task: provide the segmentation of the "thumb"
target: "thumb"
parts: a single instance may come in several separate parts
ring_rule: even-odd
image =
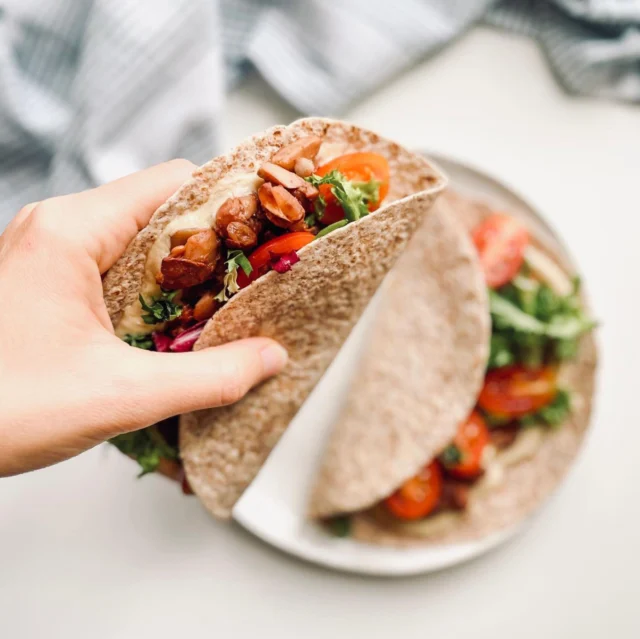
[[[221,346],[188,353],[157,353],[130,349],[136,360],[135,365],[126,367],[132,374],[130,398],[135,406],[131,416],[138,425],[146,425],[176,414],[234,403],[242,398],[252,387],[281,371],[287,362],[287,351],[276,342],[267,338],[252,338],[233,342]]]

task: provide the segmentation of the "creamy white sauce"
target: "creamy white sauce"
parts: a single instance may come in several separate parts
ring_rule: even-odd
[[[330,142],[323,142],[314,160],[315,167],[318,167],[339,156],[345,154],[348,150],[348,145],[344,143]]]
[[[455,528],[458,524],[461,514],[456,512],[443,512],[421,520],[409,521],[396,520],[390,524],[394,530],[405,536],[420,538],[425,538],[439,534],[444,534]]]
[[[485,474],[472,490],[480,492],[489,489],[494,489],[504,482],[506,470],[526,460],[533,458],[539,450],[543,440],[543,430],[539,427],[533,427],[520,430],[514,443],[502,451],[498,451],[492,446],[488,446],[487,449],[491,448],[495,451],[493,459],[484,467]]]
[[[500,465],[504,468],[509,468],[534,457],[540,449],[544,436],[542,427],[535,426],[521,429],[514,443],[503,451],[499,452],[496,458],[496,464]]]
[[[556,294],[564,296],[569,295],[572,291],[572,282],[565,272],[552,260],[542,252],[529,244],[525,251],[525,260],[532,273],[536,278],[545,282]]]
[[[484,476],[470,489],[470,500],[476,495],[493,490],[504,483],[507,469],[534,457],[540,448],[544,436],[541,428],[535,427],[521,430],[513,444],[503,451],[497,451],[493,445],[486,446],[483,460]],[[391,524],[393,529],[404,535],[412,537],[425,538],[438,534],[445,534],[457,526],[464,513],[446,511],[421,520],[413,521],[394,520]]]
[[[255,172],[232,175],[222,178],[211,191],[209,199],[198,208],[174,219],[166,226],[152,246],[147,256],[144,274],[140,292],[146,301],[160,294],[160,288],[157,283],[156,278],[160,271],[162,259],[169,254],[171,236],[178,230],[191,228],[206,229],[211,228],[216,218],[217,211],[226,200],[232,197],[239,197],[255,193],[263,182]],[[125,308],[122,316],[115,329],[116,335],[121,338],[128,334],[147,334],[158,329],[161,325],[147,325],[142,319],[142,309],[140,304],[137,300]]]
[[[208,201],[197,209],[172,220],[153,244],[148,254],[145,266],[145,271],[140,291],[146,301],[160,294],[160,288],[156,281],[156,277],[160,270],[162,259],[170,253],[170,238],[178,230],[190,228],[208,229],[214,223],[217,211],[227,198],[244,196],[256,192],[263,182],[256,172],[237,174],[221,179],[212,190]],[[115,329],[116,335],[121,338],[128,334],[148,334],[155,330],[161,329],[162,325],[147,325],[142,319],[142,307],[137,299],[125,309]],[[323,142],[314,161],[316,167],[348,151],[348,146],[344,143]]]

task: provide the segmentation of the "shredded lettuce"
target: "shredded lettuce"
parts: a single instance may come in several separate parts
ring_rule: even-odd
[[[215,297],[216,301],[224,302],[228,301],[233,294],[237,293],[240,289],[237,283],[237,278],[238,268],[241,268],[246,276],[250,275],[253,269],[249,260],[241,250],[229,250],[226,262],[226,273],[223,279],[223,288]]]
[[[338,170],[332,170],[324,176],[311,175],[305,179],[316,187],[326,184],[331,185],[331,191],[343,209],[347,222],[353,222],[369,214],[368,204],[379,202],[379,182],[375,180],[367,182],[353,182],[349,180]],[[315,202],[315,220],[320,219],[326,207],[326,200],[320,195]]]
[[[585,314],[581,307],[579,295],[579,280],[575,279],[573,290],[566,296],[557,295],[549,286],[520,274],[509,284],[496,291],[489,290],[490,308],[493,326],[489,367],[493,368],[518,363],[533,367],[540,366],[548,356],[560,361],[575,356],[579,338],[597,324]]]

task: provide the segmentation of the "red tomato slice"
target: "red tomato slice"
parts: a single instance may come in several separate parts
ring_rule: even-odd
[[[369,203],[369,212],[377,209],[388,193],[390,172],[388,163],[385,157],[379,154],[362,152],[342,155],[324,164],[313,172],[321,177],[333,170],[339,170],[349,181],[368,182],[375,178],[379,183],[379,201]],[[344,218],[344,212],[341,206],[332,193],[330,185],[321,185],[319,190],[327,205],[321,220],[322,223],[327,225],[332,224]]]
[[[472,234],[472,238],[478,252],[488,287],[499,288],[512,280],[523,265],[524,259],[524,253],[529,241],[529,235],[527,230],[521,223],[509,216],[500,214],[494,214],[487,218],[475,228]]]
[[[419,474],[405,482],[402,486],[384,501],[386,508],[395,516],[402,519],[413,520],[425,517],[434,510],[439,500],[442,489],[442,470],[439,462],[433,461],[422,470]]]
[[[463,479],[471,479],[478,476],[482,470],[481,462],[484,450],[489,441],[489,431],[484,419],[477,411],[473,411],[467,420],[461,424],[455,437],[453,443],[461,453],[462,460],[454,465],[445,465],[446,471],[453,476]]]
[[[272,261],[280,256],[300,249],[311,242],[316,236],[312,233],[303,231],[284,234],[269,241],[256,248],[252,254],[248,258],[253,270],[248,277],[241,268],[238,270],[237,283],[240,288],[243,288],[268,271]]]
[[[548,404],[554,399],[557,392],[556,381],[556,370],[549,366],[536,369],[529,369],[515,365],[500,368],[488,371],[485,378],[485,383],[478,400],[478,405],[486,412],[498,417],[516,418],[536,411]]]

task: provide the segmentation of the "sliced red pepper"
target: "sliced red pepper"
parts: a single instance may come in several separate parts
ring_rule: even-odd
[[[247,276],[242,269],[238,269],[237,283],[240,288],[245,287],[270,270],[274,262],[277,262],[280,257],[294,251],[297,251],[308,244],[316,238],[312,232],[300,231],[285,234],[275,238],[258,247],[248,258],[253,270],[250,275]]]

